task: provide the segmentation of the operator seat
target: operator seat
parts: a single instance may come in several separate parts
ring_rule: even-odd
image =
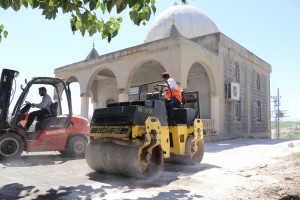
[[[43,116],[39,116],[35,119],[38,121],[40,121],[47,118],[52,117],[56,117],[57,115],[58,102],[55,102],[51,104],[50,107],[50,111],[51,113]]]
[[[175,108],[174,111],[175,120],[177,124],[190,124],[194,121],[197,116],[197,110],[192,108],[188,108],[186,104],[188,103],[187,95],[186,94],[184,90],[181,90],[182,102],[181,107]]]
[[[185,106],[186,102],[186,98],[185,91],[183,90],[181,90],[182,103],[183,107]]]

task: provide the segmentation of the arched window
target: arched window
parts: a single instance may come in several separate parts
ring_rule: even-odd
[[[258,73],[257,72],[256,79],[257,90],[260,90],[260,74]]]
[[[239,63],[236,62],[235,65],[235,78],[236,82],[240,83],[240,68]]]
[[[235,118],[237,121],[241,121],[241,101],[236,101],[235,106]]]
[[[262,111],[262,108],[261,103],[258,99],[257,104],[257,112],[256,113],[257,121],[261,122],[262,118],[261,117],[262,113],[261,115]]]

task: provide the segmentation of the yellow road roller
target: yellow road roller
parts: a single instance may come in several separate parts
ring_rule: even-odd
[[[104,108],[95,109],[92,118],[90,125],[90,140],[86,148],[85,157],[86,161],[90,168],[100,173],[105,173],[142,178],[150,178],[155,176],[162,169],[164,162],[178,163],[183,164],[199,164],[203,158],[204,152],[203,125],[200,116],[198,92],[182,92],[183,104],[178,108],[174,108],[175,119],[170,121],[167,116],[165,101],[162,100],[162,88],[159,92],[148,93],[142,96],[143,87],[160,82],[162,81],[154,81],[139,86],[139,96],[138,100],[134,101],[110,103]]]

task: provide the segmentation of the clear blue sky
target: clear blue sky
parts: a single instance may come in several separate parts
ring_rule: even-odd
[[[214,21],[220,31],[240,44],[267,62],[272,65],[271,84],[271,95],[275,96],[279,87],[281,99],[281,110],[287,110],[288,117],[283,120],[300,120],[300,92],[298,88],[300,81],[300,0],[294,0],[277,1],[267,0],[254,0],[250,1],[242,0],[229,0],[225,1],[215,0],[189,0],[188,3],[199,8]],[[30,79],[34,76],[54,76],[54,69],[66,65],[83,60],[88,54],[92,48],[93,40],[99,54],[104,54],[143,43],[144,38],[151,23],[162,11],[174,4],[175,0],[157,0],[157,12],[145,26],[134,26],[125,12],[123,15],[124,19],[118,36],[109,43],[105,40],[101,40],[99,33],[92,37],[87,36],[83,37],[78,33],[73,34],[70,28],[69,21],[69,15],[58,15],[55,21],[44,20],[40,10],[24,9],[18,12],[10,10],[1,10],[0,15],[0,24],[5,24],[5,29],[9,31],[8,38],[4,39],[0,45],[0,64],[1,68],[10,68],[20,71],[20,76],[17,78],[18,86],[23,83],[25,78]],[[273,110],[273,103],[270,108]]]

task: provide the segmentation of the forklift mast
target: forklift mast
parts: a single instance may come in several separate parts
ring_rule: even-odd
[[[0,89],[0,129],[3,129],[8,128],[8,124],[7,120],[9,109],[10,100],[12,91],[13,82],[14,78],[15,78],[18,76],[19,72],[14,70],[7,69],[3,69],[2,72],[1,76]]]

